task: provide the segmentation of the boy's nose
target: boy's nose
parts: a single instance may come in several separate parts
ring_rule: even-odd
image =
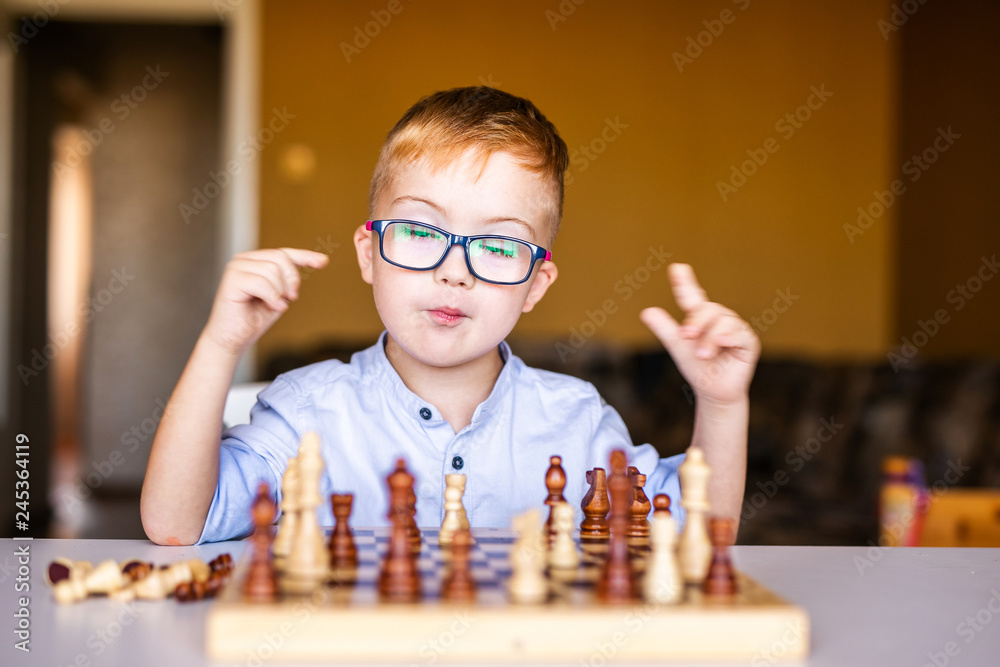
[[[458,286],[471,287],[475,279],[469,271],[466,261],[464,247],[456,245],[450,248],[443,261],[434,271],[435,279],[450,285]]]

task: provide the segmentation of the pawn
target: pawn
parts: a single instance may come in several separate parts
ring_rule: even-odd
[[[585,541],[597,542],[608,541],[610,534],[610,525],[607,517],[610,509],[610,502],[608,492],[608,484],[605,470],[601,467],[586,472],[586,481],[591,487],[580,503],[585,517],[580,526],[580,540]]]
[[[439,544],[443,547],[450,546],[456,531],[469,528],[468,520],[462,502],[465,484],[465,474],[447,474],[446,479],[446,488],[444,494],[444,509],[445,513],[439,533]]]
[[[450,567],[442,585],[441,597],[446,600],[458,602],[471,602],[475,600],[476,588],[470,565],[470,552],[472,541],[470,530],[466,528],[461,528],[455,531],[451,544],[451,562]]]
[[[257,498],[254,503],[252,513],[255,529],[253,536],[251,564],[243,588],[244,599],[257,603],[267,603],[277,599],[278,586],[270,551],[273,540],[271,525],[274,519],[275,505],[270,497],[267,484],[263,482],[259,485]]]
[[[712,557],[707,576],[703,585],[703,590],[706,595],[714,597],[731,597],[735,595],[737,590],[735,575],[729,552],[729,545],[732,541],[732,536],[734,520],[728,518],[712,517],[709,522],[709,530],[712,546]]]
[[[654,516],[654,521],[656,516],[663,514],[663,515],[670,516],[672,515],[670,510],[671,502],[669,495],[661,493],[656,495],[653,500]]]
[[[332,511],[335,518],[335,524],[331,534],[329,546],[330,554],[330,565],[333,570],[345,570],[357,567],[357,550],[351,529],[348,524],[353,504],[353,494],[331,494]]]
[[[653,515],[651,530],[651,553],[647,563],[643,583],[643,594],[646,601],[651,603],[672,604],[680,601],[683,595],[684,582],[676,552],[677,530],[675,519],[667,513],[661,512]]]
[[[572,530],[574,514],[572,507],[566,501],[552,505],[554,535],[549,553],[549,567],[557,569],[570,570],[578,567],[580,560],[576,545],[572,538]]]
[[[560,456],[554,455],[550,457],[550,465],[545,476],[545,484],[549,493],[544,503],[549,506],[550,512],[545,527],[549,543],[553,540],[555,533],[553,525],[554,519],[554,508],[557,503],[566,502],[563,492],[566,486],[567,480],[565,471],[561,465],[562,460]]]

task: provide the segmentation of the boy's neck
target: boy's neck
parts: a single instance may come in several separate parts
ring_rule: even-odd
[[[476,408],[489,396],[504,365],[499,348],[495,348],[492,352],[458,366],[442,368],[429,366],[415,359],[399,346],[391,335],[387,334],[385,348],[387,358],[407,388],[422,399],[433,405],[457,433],[470,423]]]

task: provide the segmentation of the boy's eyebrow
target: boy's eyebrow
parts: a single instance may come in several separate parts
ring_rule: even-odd
[[[411,201],[425,204],[431,207],[441,214],[446,216],[446,210],[440,205],[433,201],[419,197],[410,195],[403,195],[393,200],[392,204],[407,201]],[[534,230],[529,223],[519,218],[511,216],[496,216],[484,220],[484,224],[495,224],[503,222],[513,222],[522,226],[533,236]]]

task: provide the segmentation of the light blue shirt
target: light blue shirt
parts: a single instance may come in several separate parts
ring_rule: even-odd
[[[282,374],[259,394],[248,424],[233,426],[222,434],[219,480],[199,543],[242,537],[252,532],[251,506],[261,480],[267,483],[280,506],[280,485],[289,458],[296,455],[301,435],[312,430],[320,435],[325,470],[320,482],[321,496],[328,500],[319,507],[320,525],[332,526],[331,493],[354,493],[351,526],[387,526],[388,500],[387,477],[401,456],[415,479],[417,523],[432,528],[442,522],[445,475],[458,472],[467,476],[464,505],[473,527],[509,527],[513,516],[536,506],[542,510],[548,493],[544,481],[551,455],[560,455],[568,479],[564,495],[581,520],[580,502],[588,489],[584,472],[597,466],[608,469],[611,450],[625,448],[630,463],[647,475],[645,494],[668,493],[675,518],[683,525],[677,469],[685,455],[661,459],[652,445],[633,446],[625,424],[617,412],[604,402],[594,386],[578,378],[528,367],[501,342],[500,353],[505,362],[491,394],[476,408],[470,424],[456,434],[436,409],[407,388],[384,354],[385,332],[376,345],[353,355],[349,365],[332,359]]]

